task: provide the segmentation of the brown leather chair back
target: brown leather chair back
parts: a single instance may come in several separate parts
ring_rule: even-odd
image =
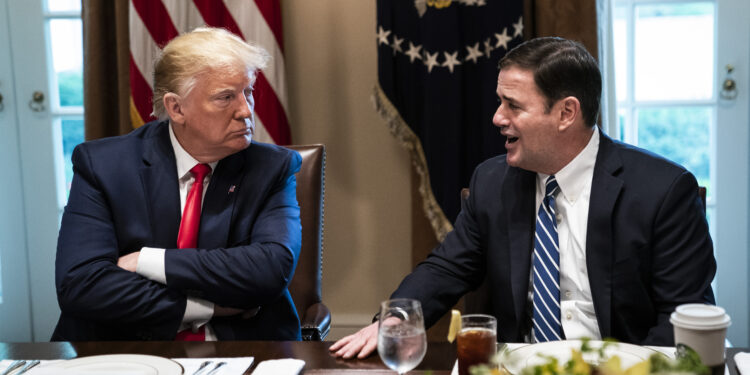
[[[701,186],[699,186],[698,189],[699,196],[701,200],[704,213],[705,215],[706,211],[706,199],[707,191],[705,187]]]
[[[330,324],[330,312],[322,303],[321,289],[322,271],[324,209],[325,171],[325,145],[317,144],[315,145],[295,145],[286,147],[299,152],[302,157],[302,165],[296,176],[297,182],[297,199],[299,203],[302,229],[302,243],[300,256],[294,276],[289,286],[289,290],[295,304],[302,323],[303,339],[308,340],[321,340],[327,335]]]

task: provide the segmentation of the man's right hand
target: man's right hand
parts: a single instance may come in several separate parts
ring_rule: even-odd
[[[378,322],[375,322],[354,334],[345,337],[339,340],[328,349],[337,357],[341,357],[347,359],[351,358],[355,356],[360,359],[368,357],[377,347],[378,331]]]

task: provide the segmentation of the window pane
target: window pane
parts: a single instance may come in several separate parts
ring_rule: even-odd
[[[627,8],[623,6],[619,6],[614,8],[613,21],[613,32],[615,72],[616,96],[616,100],[620,102],[627,100],[628,77],[627,42],[628,38],[627,31]]]
[[[63,11],[81,11],[81,0],[47,0],[47,9],[52,12]]]
[[[50,39],[54,71],[57,83],[57,90],[59,94],[59,107],[83,106],[83,91],[82,68],[83,53],[82,52],[82,24],[80,19],[52,19],[49,21]]]
[[[65,163],[66,191],[69,193],[73,176],[72,163],[71,159],[73,150],[76,146],[84,141],[84,122],[82,118],[63,118],[61,122],[63,145],[63,155]]]
[[[636,7],[635,30],[635,100],[711,99],[713,90],[714,6],[712,2],[694,2],[663,5],[642,5]]]
[[[713,111],[711,107],[680,107],[641,109],[637,111],[638,127],[638,145],[642,147],[665,157],[683,166],[695,175],[700,186],[705,186],[710,193],[710,129],[713,116]]]
[[[625,111],[621,109],[618,109],[617,114],[617,127],[618,139],[623,142],[626,141],[625,135],[626,125]]]

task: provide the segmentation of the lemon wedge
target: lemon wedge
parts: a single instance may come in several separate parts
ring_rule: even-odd
[[[461,318],[461,312],[455,309],[451,309],[451,319],[448,332],[447,338],[448,342],[452,343],[455,339],[458,333],[462,329]]]

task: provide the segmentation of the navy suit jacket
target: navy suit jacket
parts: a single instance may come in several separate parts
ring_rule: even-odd
[[[714,303],[710,284],[716,271],[713,247],[694,176],[682,167],[651,153],[613,140],[602,133],[592,180],[586,244],[586,264],[598,325],[602,336],[636,344],[673,345],[674,341],[669,316],[677,305],[690,302]],[[535,193],[536,173],[508,166],[504,155],[485,160],[475,171],[470,186],[471,193],[450,234],[402,283],[392,296],[417,298],[421,301],[427,323],[431,325],[465,293],[485,282],[489,292],[490,313],[498,319],[498,341],[503,342],[521,342],[529,329],[528,298],[535,218]]]
[[[295,173],[300,169],[301,159],[298,153],[278,146],[254,143],[244,150],[224,158],[217,164],[204,197],[197,249],[176,249],[181,214],[176,164],[166,122],[151,122],[127,135],[82,143],[73,152],[74,177],[68,202],[64,212],[59,236],[56,263],[56,286],[61,315],[52,340],[173,340],[184,315],[187,296],[195,296],[222,306],[248,309],[260,306],[258,314],[248,320],[238,316],[213,318],[210,322],[219,340],[300,340],[300,322],[287,287],[293,275],[301,245],[301,227],[296,192]],[[147,247],[166,248],[165,257],[166,286],[117,267],[118,257]]]

